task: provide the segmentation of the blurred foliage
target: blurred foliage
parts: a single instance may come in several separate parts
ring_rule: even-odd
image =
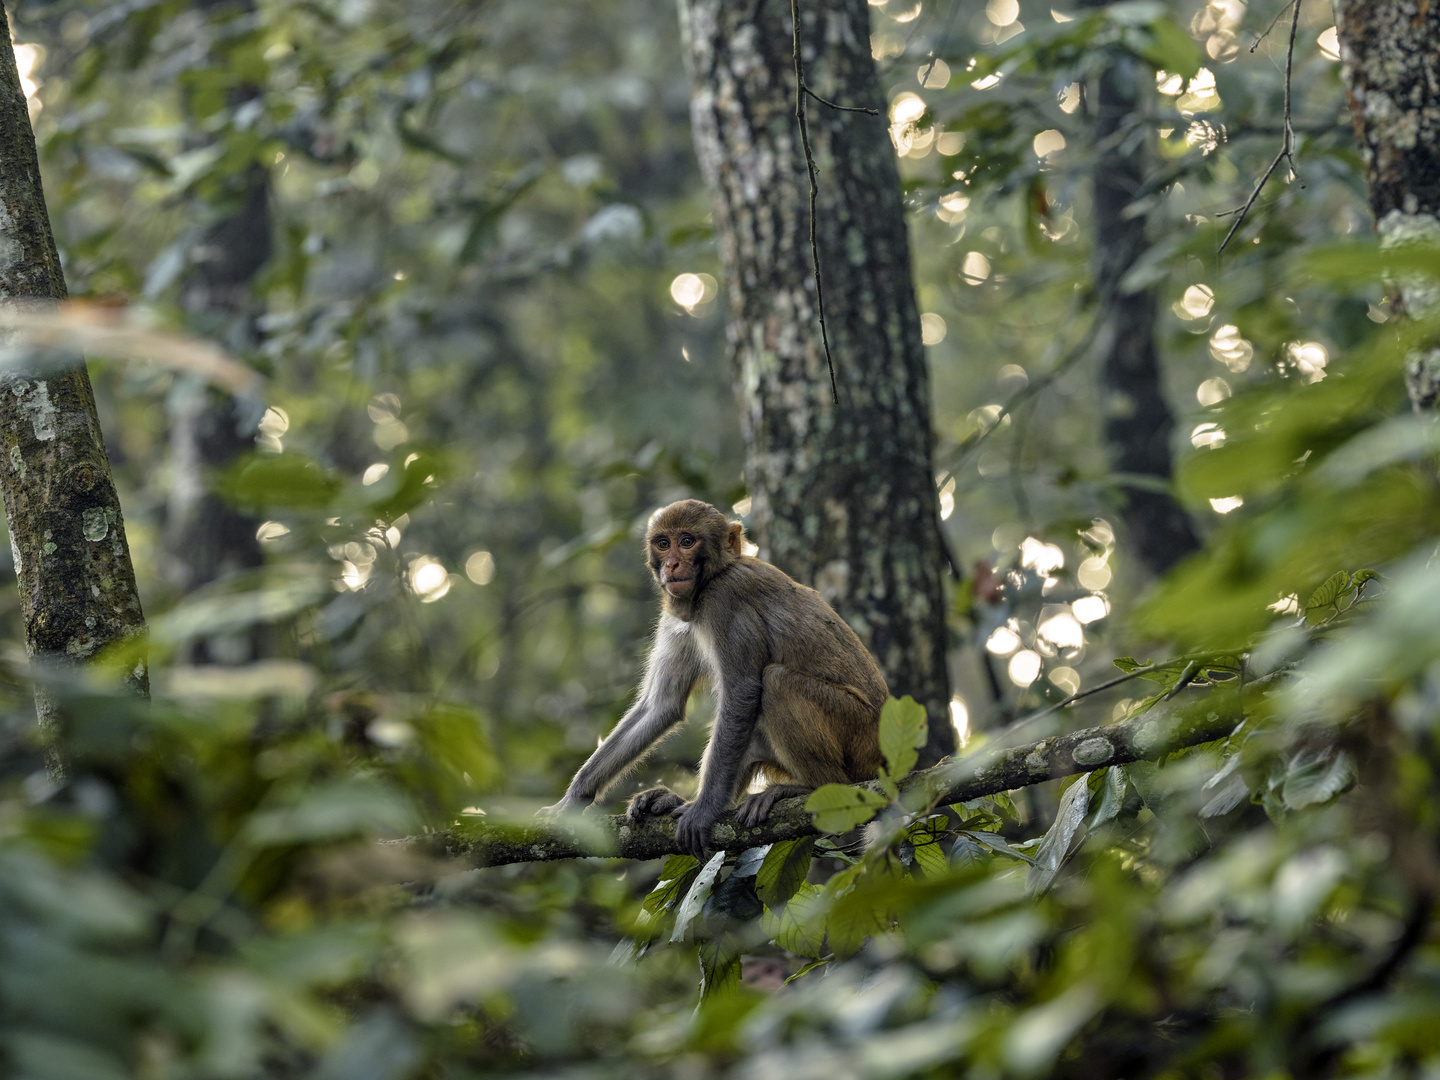
[[[1388,319],[1385,275],[1435,275],[1436,251],[1378,252],[1322,4],[1304,5],[1294,89],[1300,182],[1276,176],[1223,257],[1216,247],[1278,145],[1284,44],[1265,32],[1279,4],[1153,0],[1063,10],[1031,0],[875,4],[874,34],[913,220],[917,291],[933,358],[941,512],[969,579],[955,586],[955,664],[973,752],[1153,710],[1245,708],[1247,720],[1224,742],[955,807],[907,806],[894,784],[913,765],[919,718],[901,702],[886,709],[884,795],[816,793],[827,827],[867,830],[708,860],[580,861],[466,870],[401,840],[466,820],[524,816],[552,796],[627,703],[653,612],[636,541],[651,508],[685,494],[744,509],[736,419],[715,292],[687,311],[669,293],[679,273],[719,276],[706,196],[693,160],[674,11],[659,0],[580,0],[558,5],[375,0],[209,3],[56,0],[12,10],[17,42],[37,46],[35,117],[49,204],[74,297],[142,307],[155,326],[214,336],[270,378],[256,451],[205,481],[259,519],[265,566],[182,596],[166,583],[160,539],[181,464],[168,457],[167,402],[190,377],[96,360],[97,389],[152,628],[156,702],[142,707],[104,682],[59,681],[66,780],[45,774],[21,667],[0,677],[0,1055],[15,1078],[612,1076],[1423,1076],[1436,1071],[1440,954],[1429,938],[1440,826],[1436,429],[1406,412],[1402,358],[1428,327]],[[1119,54],[1137,57],[1155,83],[1129,127],[1150,179],[1135,200],[1153,242],[1125,285],[1159,290],[1162,363],[1183,439],[1175,487],[1209,534],[1206,549],[1160,582],[1146,582],[1119,526],[1088,332],[1094,297],[1086,84]],[[201,238],[257,168],[269,176],[275,254],[254,287],[264,310],[257,342],[180,302]],[[260,626],[270,658],[233,668],[173,665],[186,640],[251,634]],[[691,729],[641,772],[685,788],[703,734]],[[1126,680],[1043,716],[1032,711],[1117,678]]]

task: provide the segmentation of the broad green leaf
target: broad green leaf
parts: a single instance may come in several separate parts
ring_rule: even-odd
[[[438,485],[444,481],[448,474],[448,466],[444,458],[433,450],[410,450],[393,491],[386,497],[370,505],[370,509],[378,518],[389,521],[409,512],[432,495]]]
[[[716,879],[724,863],[726,855],[725,851],[717,851],[699,871],[677,912],[675,926],[670,939],[671,943],[683,940],[693,920],[698,916],[714,887]]]
[[[1195,77],[1204,59],[1193,38],[1167,18],[1159,18],[1147,27],[1153,41],[1139,49],[1140,55],[1157,69],[1189,79]]]
[[[884,925],[877,912],[863,904],[845,904],[832,911],[826,922],[826,940],[838,959],[847,959],[858,953],[868,938],[884,929]]]
[[[701,1000],[709,1000],[719,994],[738,988],[742,971],[741,958],[733,943],[723,937],[718,939],[700,942],[698,948],[698,955],[702,972],[701,991]]]
[[[997,833],[980,830],[966,830],[961,834],[996,852],[1029,864],[1033,865],[1035,861],[1033,857],[1014,848],[1002,837]]]
[[[886,761],[889,778],[897,781],[909,773],[918,760],[918,750],[925,745],[928,724],[925,708],[908,695],[900,699],[890,698],[882,708],[879,729],[880,748]]]
[[[870,820],[889,803],[882,795],[869,790],[841,784],[827,784],[814,791],[807,799],[805,808],[820,831],[833,834],[846,832]]]
[[[1036,851],[1033,865],[1027,875],[1026,894],[1033,897],[1047,890],[1061,868],[1088,810],[1090,791],[1086,778],[1081,778],[1069,786],[1062,795],[1056,817]]]
[[[731,873],[732,877],[755,877],[766,860],[773,845],[765,845],[744,850],[738,857]]]
[[[686,855],[671,855],[663,866],[659,881],[642,903],[642,908],[647,912],[656,914],[672,906],[690,881],[690,875],[698,869],[698,860]]]
[[[923,836],[912,841],[914,852],[914,868],[918,868],[921,876],[927,879],[934,879],[944,876],[948,866],[945,852],[941,844],[932,836]]]
[[[257,508],[280,507],[312,510],[328,505],[340,491],[343,482],[316,462],[302,454],[288,452],[279,454],[256,453],[244,459],[227,473],[220,485],[221,494],[240,506]]]
[[[1303,752],[1296,755],[1289,761],[1279,795],[1287,808],[1293,810],[1330,801],[1354,785],[1357,777],[1355,762],[1348,752],[1341,750],[1321,753]]]
[[[292,806],[259,811],[249,818],[244,835],[249,844],[264,846],[310,842],[368,833],[402,835],[415,828],[415,815],[410,806],[389,788],[372,780],[347,779],[314,785]]]
[[[1116,819],[1123,807],[1125,795],[1128,785],[1128,779],[1124,766],[1110,766],[1100,774],[1099,803],[1096,808],[1091,822],[1092,828]]]
[[[789,900],[805,881],[811,863],[814,837],[803,837],[794,840],[778,842],[770,846],[763,863],[756,876],[756,892],[762,902],[768,907],[775,908]]]
[[[1305,605],[1305,615],[1307,623],[1314,624],[1321,622],[1331,609],[1335,608],[1341,598],[1353,590],[1350,574],[1344,570],[1334,574],[1310,595]]]
[[[714,929],[716,919],[744,923],[757,919],[765,910],[755,891],[753,875],[742,875],[732,872],[716,885],[703,909],[704,917],[708,927]]]
[[[238,593],[219,588],[195,592],[169,612],[151,621],[151,639],[166,644],[174,644],[199,637],[233,632],[255,624],[277,622],[316,604],[331,592],[319,577],[299,577],[291,576],[268,581],[259,588]]]
[[[760,921],[761,927],[779,947],[801,956],[818,957],[823,947],[823,925],[818,918],[823,908],[823,894],[820,886],[802,882],[788,902],[778,911],[768,912]]]

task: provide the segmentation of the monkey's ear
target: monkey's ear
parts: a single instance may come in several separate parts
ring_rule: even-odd
[[[729,522],[725,544],[726,551],[739,558],[743,553],[745,536],[743,523],[737,521]]]

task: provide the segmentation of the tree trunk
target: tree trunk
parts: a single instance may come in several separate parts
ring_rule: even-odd
[[[1415,241],[1440,242],[1440,5],[1418,0],[1338,0],[1336,11],[1343,80],[1349,96],[1357,139],[1368,174],[1371,204],[1382,248]],[[1407,358],[1406,385],[1416,411],[1434,409],[1440,401],[1440,346],[1418,350]],[[1407,283],[1403,279],[1393,283],[1392,296],[1396,309],[1423,318],[1440,311],[1440,294],[1428,281]]]
[[[144,634],[145,627],[118,500],[86,368],[80,358],[66,358],[59,363],[38,365],[32,370],[7,369],[0,376],[0,441],[4,458],[0,481],[20,590],[27,648],[33,658],[75,664],[86,660],[111,643]],[[12,49],[0,47],[0,296],[7,305],[46,305],[66,299],[67,293],[42,191],[33,132]],[[54,720],[53,705],[42,691],[36,696],[42,726]],[[148,692],[148,677],[142,663],[129,677],[137,691]],[[0,5],[5,41],[10,41],[7,15]]]
[[[894,696],[909,694],[925,705],[931,721],[927,760],[952,752],[943,549],[933,471],[930,392],[911,275],[906,223],[895,159],[883,119],[809,102],[809,128],[819,179],[816,237],[839,403],[833,405],[818,317],[810,243],[808,174],[796,114],[791,12],[786,0],[681,0],[681,17],[693,87],[692,120],[699,163],[711,189],[729,300],[727,336],[746,440],[752,533],[763,557],[818,589],[850,623],[878,659]],[[800,6],[805,81],[820,95],[843,106],[885,109],[872,58],[866,0],[809,0]]]
[[[196,381],[170,397],[171,457],[175,474],[166,519],[166,578],[179,589],[189,591],[237,572],[260,567],[264,559],[255,533],[259,522],[235,509],[213,491],[213,475],[254,446],[259,417],[243,400]],[[197,332],[220,341],[239,355],[252,350],[258,342],[257,319],[264,312],[253,293],[253,282],[272,254],[272,220],[268,169],[258,163],[229,177],[221,191],[196,205],[196,218],[207,223],[189,254],[190,269],[181,289],[181,304]],[[189,644],[190,662],[245,662],[263,653],[265,628],[256,626],[246,635],[204,639]],[[225,52],[236,47],[226,27],[254,15],[254,0],[195,0],[195,5],[216,22],[216,32],[211,39],[217,65],[234,62]],[[259,97],[259,87],[245,82],[226,95],[234,109]]]
[[[1115,472],[1170,482],[1172,474],[1171,438],[1174,418],[1162,392],[1155,336],[1157,297],[1153,288],[1123,294],[1119,284],[1147,248],[1145,215],[1125,215],[1126,208],[1139,196],[1145,173],[1146,130],[1138,115],[1149,70],[1128,53],[1111,51],[1095,85],[1094,241],[1093,269],[1098,297],[1096,349],[1102,360],[1102,386],[1105,404],[1105,433]],[[1175,497],[1165,492],[1123,482],[1119,485],[1126,499],[1122,518],[1140,556],[1157,575],[1200,547],[1190,519]]]
[[[264,562],[256,535],[257,521],[235,509],[213,491],[212,476],[254,446],[258,414],[236,397],[198,382],[171,398],[171,451],[176,477],[169,502],[166,526],[167,578],[185,592],[239,571],[256,568]],[[203,234],[193,257],[195,264],[182,292],[182,304],[196,329],[240,353],[253,348],[257,341],[256,319],[261,312],[252,294],[253,281],[270,257],[272,248],[268,172],[258,165],[234,178],[230,202]],[[191,662],[240,662],[256,658],[264,650],[259,626],[244,638],[205,639],[192,644]]]

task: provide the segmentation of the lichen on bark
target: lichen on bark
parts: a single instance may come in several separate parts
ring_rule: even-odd
[[[817,239],[839,403],[832,403],[818,319],[809,234],[809,179],[796,118],[790,6],[785,0],[680,0],[681,19],[693,89],[691,114],[697,155],[711,192],[728,296],[727,337],[746,442],[752,535],[765,558],[818,589],[854,627],[881,664],[893,695],[910,694],[925,705],[931,721],[930,761],[955,748],[949,718],[945,567],[933,467],[929,382],[912,282],[906,222],[895,156],[882,118],[809,104],[809,129],[819,176]],[[870,49],[869,10],[865,0],[825,0],[800,4],[802,51],[807,81],[817,94],[840,104],[885,110]]]
[[[1356,136],[1367,172],[1371,204],[1383,248],[1436,239],[1440,234],[1440,5],[1426,0],[1338,0],[1336,14],[1342,77],[1349,97]],[[1440,400],[1440,345],[1418,348],[1406,360],[1406,384],[1416,410],[1432,411]],[[1440,299],[1432,285],[1398,279],[1390,282],[1395,310],[1424,318],[1440,310]]]
[[[144,622],[124,530],[123,518],[98,420],[93,393],[83,358],[32,355],[0,372],[0,482],[22,602],[27,649],[36,660],[72,664],[88,660],[110,643],[144,634]],[[48,219],[27,105],[11,50],[0,48],[0,307],[53,305],[67,298],[66,286]],[[143,663],[127,676],[141,693],[149,688]],[[36,693],[42,724],[52,719],[48,695]],[[8,18],[0,5],[0,23],[8,41]],[[9,341],[7,352],[17,354],[17,342]]]

